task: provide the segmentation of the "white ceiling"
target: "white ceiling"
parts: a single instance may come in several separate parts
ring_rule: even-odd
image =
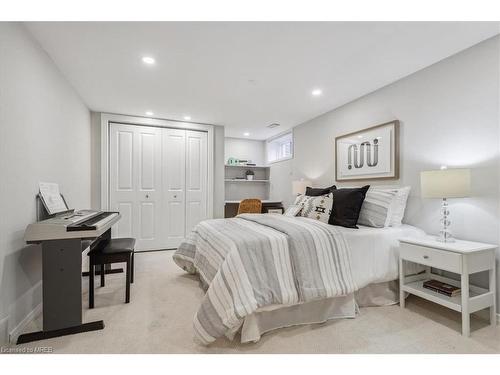
[[[25,24],[76,89],[91,110],[142,116],[149,110],[154,111],[154,117],[180,120],[189,113],[193,121],[226,126],[226,136],[243,137],[243,132],[251,132],[250,138],[263,139],[308,120],[375,90],[497,34],[499,30],[498,23],[432,22],[233,22],[136,22],[94,22],[72,23],[43,22]],[[143,55],[153,56],[157,63],[153,66],[145,66],[140,59]],[[323,90],[322,97],[312,97],[310,93],[315,87]],[[265,127],[274,122],[281,123],[280,127],[270,130]]]

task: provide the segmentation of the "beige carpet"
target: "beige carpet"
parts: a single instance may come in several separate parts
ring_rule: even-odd
[[[258,344],[243,344],[221,340],[208,347],[196,345],[192,337],[192,319],[203,295],[196,278],[187,275],[172,262],[172,250],[162,252],[142,253],[136,254],[136,280],[132,287],[130,304],[124,304],[124,274],[108,275],[106,287],[96,289],[96,309],[88,310],[86,284],[84,295],[84,321],[103,319],[106,326],[104,330],[63,337],[31,343],[25,346],[52,346],[54,353],[500,353],[500,326],[494,329],[479,319],[472,319],[472,337],[466,339],[460,335],[460,314],[411,296],[407,303],[408,309],[402,310],[399,306],[364,308],[356,319],[335,320],[324,324],[292,327],[266,334]],[[39,322],[35,322],[29,330],[35,330]]]

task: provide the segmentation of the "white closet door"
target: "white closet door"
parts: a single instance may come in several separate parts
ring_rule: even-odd
[[[185,205],[186,157],[186,131],[178,129],[167,129],[162,129],[162,137],[163,155],[162,160],[164,201],[163,202],[163,220],[166,237],[167,248],[176,248],[185,237],[186,233],[185,222]]]
[[[189,233],[197,223],[208,218],[207,205],[208,198],[207,179],[208,164],[207,151],[207,133],[195,131],[186,131],[186,233]]]
[[[140,250],[157,249],[165,246],[164,236],[161,230],[161,142],[161,129],[150,127],[119,124],[110,124],[110,209],[119,211],[122,215],[122,219],[118,222],[114,236],[119,237],[136,237],[136,248]]]

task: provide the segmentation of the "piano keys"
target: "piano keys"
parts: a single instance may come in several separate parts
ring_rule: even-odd
[[[41,241],[76,238],[95,238],[100,236],[122,217],[116,212],[109,212],[90,210],[82,210],[72,213],[67,213],[34,223],[28,225],[25,234],[25,241],[28,243],[40,243]]]

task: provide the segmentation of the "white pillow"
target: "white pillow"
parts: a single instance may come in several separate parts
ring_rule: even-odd
[[[381,228],[389,226],[392,215],[392,210],[393,202],[397,194],[397,191],[393,189],[378,189],[371,186],[367,192],[361,208],[358,220],[358,224],[372,227]]]
[[[407,186],[397,189],[396,188],[397,192],[395,198],[394,198],[390,208],[391,218],[389,222],[389,226],[397,226],[401,225],[404,217],[407,201],[411,188],[411,186]]]
[[[372,189],[382,191],[390,191],[395,193],[394,197],[391,202],[388,212],[388,221],[386,222],[386,226],[397,226],[401,225],[405,212],[407,201],[411,188],[411,186],[401,187],[386,187],[374,186],[369,189]]]
[[[307,217],[313,219],[318,220],[325,223],[328,223],[331,214],[333,203],[333,195],[332,193],[320,196],[306,196],[305,199],[301,200],[299,205],[302,206],[302,210],[301,210],[299,215],[303,217]]]

